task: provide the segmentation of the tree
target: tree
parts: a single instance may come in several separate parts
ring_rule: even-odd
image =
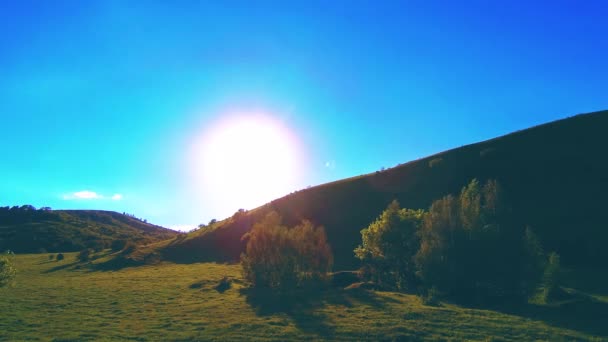
[[[549,254],[546,267],[544,271],[543,278],[543,298],[545,302],[549,301],[550,299],[554,297],[559,287],[560,260],[560,258],[558,254],[554,252]]]
[[[93,250],[89,248],[84,248],[86,249],[81,250],[78,255],[78,259],[83,262],[86,261],[88,261],[90,257],[93,252]]]
[[[425,214],[423,210],[400,209],[399,204],[395,199],[378,218],[366,228],[361,231],[362,237],[362,244],[355,249],[355,255],[364,262],[369,274],[376,282],[391,286],[395,286],[400,289],[414,288],[416,283],[415,267],[413,258],[418,250],[420,245],[417,233],[420,227]]]
[[[425,217],[423,227],[420,233],[421,246],[416,256],[416,262],[420,277],[427,288],[435,286],[442,292],[472,298],[500,297],[504,296],[526,298],[538,283],[538,268],[540,244],[531,231],[522,229],[511,215],[498,182],[490,180],[482,188],[475,179],[461,190],[459,197],[447,196],[433,203]]]
[[[289,290],[301,285],[307,281],[323,280],[331,269],[333,258],[330,247],[327,241],[324,229],[320,227],[315,227],[310,221],[303,221],[297,226],[291,229],[283,225],[279,214],[273,211],[265,216],[261,221],[255,224],[250,232],[242,238],[247,240],[246,251],[241,256],[241,262],[244,278],[251,283],[254,287],[271,288],[283,290]]]
[[[16,270],[13,263],[12,259],[12,255],[6,254],[0,256],[0,287],[6,286],[10,284],[14,278],[16,274]]]

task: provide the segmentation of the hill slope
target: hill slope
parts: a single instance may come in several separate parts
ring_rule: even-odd
[[[112,240],[127,240],[136,243],[148,243],[171,238],[179,234],[169,229],[147,223],[133,217],[115,212],[92,210],[36,210],[30,206],[23,206],[10,208],[6,207],[0,208],[0,251],[10,249],[18,253],[25,253],[46,251],[53,252],[77,251],[86,247],[109,247]]]
[[[435,200],[449,193],[456,193],[474,177],[483,181],[490,178],[497,179],[505,188],[514,212],[521,225],[529,225],[537,232],[546,249],[558,251],[566,264],[579,265],[597,262],[608,258],[608,213],[605,196],[608,191],[608,163],[605,149],[608,144],[608,111],[583,114],[520,131],[490,140],[461,147],[407,163],[391,169],[318,186],[297,192],[276,200],[254,211],[228,219],[205,231],[196,232],[181,240],[175,240],[162,246],[160,250],[166,257],[177,261],[200,260],[236,260],[244,247],[240,238],[260,216],[271,208],[278,211],[290,225],[304,218],[324,226],[334,251],[337,270],[358,265],[352,251],[360,242],[360,230],[368,225],[394,199],[398,199],[403,207],[426,209]]]

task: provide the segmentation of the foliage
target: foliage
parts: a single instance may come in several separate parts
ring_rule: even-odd
[[[214,286],[214,289],[219,292],[222,293],[229,289],[231,289],[230,288],[232,284],[232,279],[226,276],[223,276],[220,280],[216,286]]]
[[[58,253],[56,257],[57,262],[58,261],[60,261],[64,260],[64,255],[62,253]]]
[[[83,262],[89,260],[91,255],[93,252],[93,250],[89,248],[87,248],[80,251],[77,257],[79,261]]]
[[[539,266],[542,259],[540,244],[530,229],[524,231],[511,221],[511,215],[500,186],[496,181],[488,181],[482,188],[475,179],[462,189],[459,197],[447,196],[434,202],[425,218],[420,233],[421,243],[416,259],[419,275],[426,287],[436,286],[439,291],[468,298],[483,298],[501,296],[526,298],[537,285]]]
[[[316,281],[325,279],[332,266],[333,258],[330,247],[327,242],[324,229],[320,227],[315,227],[310,221],[303,221],[297,226],[291,229],[283,225],[281,217],[274,211],[269,213],[259,222],[254,225],[251,231],[243,239],[248,239],[245,252],[241,257],[244,278],[254,286],[287,290],[297,287],[307,281]]]
[[[113,240],[111,243],[111,250],[114,251],[120,251],[124,249],[127,244],[127,240],[121,239],[117,240]]]
[[[363,261],[365,273],[380,285],[412,290],[419,289],[427,293],[433,292],[433,298],[439,293],[470,299],[485,299],[489,297],[511,297],[526,298],[538,285],[543,266],[542,249],[536,236],[530,228],[522,229],[511,220],[512,215],[500,185],[493,179],[481,185],[475,178],[463,188],[458,196],[448,195],[434,202],[427,212],[420,210],[400,209],[398,202],[394,200],[377,220],[361,231],[362,243],[355,251],[356,256]]]
[[[549,301],[550,299],[554,297],[559,287],[560,269],[560,258],[558,254],[554,252],[549,254],[547,264],[543,274],[543,293],[542,297],[545,302]]]
[[[14,278],[16,274],[16,269],[12,260],[12,255],[8,254],[0,255],[0,288],[6,286],[10,284]]]
[[[135,251],[137,247],[133,242],[129,241],[127,241],[122,250],[122,253],[125,254],[129,254]]]
[[[443,163],[443,159],[439,157],[437,158],[435,158],[429,161],[428,164],[429,168],[436,168],[442,165]]]
[[[400,209],[398,201],[394,200],[380,216],[377,220],[361,231],[362,239],[362,244],[355,249],[355,255],[366,264],[368,274],[375,281],[382,285],[396,286],[400,289],[412,288],[416,285],[414,257],[419,247],[419,239],[417,233],[424,216],[424,211],[420,210]]]

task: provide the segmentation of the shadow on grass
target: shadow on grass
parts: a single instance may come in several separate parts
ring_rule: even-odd
[[[356,303],[362,304],[382,309],[389,300],[383,297],[377,296],[374,292],[361,289],[353,290],[331,289],[305,290],[300,289],[285,293],[279,293],[270,289],[242,288],[239,293],[246,297],[246,302],[253,308],[258,316],[266,316],[278,314],[285,314],[293,320],[297,328],[307,333],[317,334],[324,338],[332,338],[334,334],[334,328],[323,313],[318,311],[326,305],[339,305],[347,307],[351,307]]]
[[[140,266],[144,265],[144,263],[127,257],[123,255],[117,255],[117,256],[107,261],[101,263],[93,264],[90,266],[91,271],[115,271],[130,267]]]
[[[50,273],[59,271],[67,269],[71,267],[74,267],[80,263],[76,261],[77,262],[67,263],[63,263],[57,266],[51,268],[42,272],[43,273]]]
[[[608,317],[608,303],[600,301],[582,292],[574,290],[569,290],[567,295],[558,302],[546,304],[518,303],[473,306],[476,308],[489,309],[500,312],[536,320],[542,321],[549,325],[572,330],[596,336],[608,337],[608,326],[606,323],[606,317]],[[465,306],[472,307],[471,305],[463,305]]]

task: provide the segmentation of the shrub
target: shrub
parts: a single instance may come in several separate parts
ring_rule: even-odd
[[[51,253],[48,257],[48,258],[50,261],[54,260],[55,256],[52,254]]]
[[[157,252],[151,252],[153,253],[146,254],[144,258],[144,263],[148,265],[153,265],[157,264],[161,262],[161,255]]]
[[[120,251],[124,249],[127,243],[127,241],[125,240],[113,240],[111,243],[111,250],[114,251]]]
[[[231,287],[232,280],[229,278],[225,276],[224,276],[214,288],[216,290],[221,293],[225,292],[227,290]]]
[[[61,261],[64,260],[64,255],[62,253],[58,253],[60,254],[57,254],[56,259],[57,261]]]
[[[435,168],[441,166],[443,163],[443,159],[439,157],[437,158],[435,158],[429,161],[428,165],[430,169]]]
[[[558,254],[554,252],[549,254],[546,267],[544,271],[543,278],[543,287],[544,287],[542,295],[544,302],[547,302],[554,297],[559,287],[560,260],[560,258]]]
[[[290,229],[282,225],[280,215],[273,211],[269,213],[259,222],[254,225],[250,233],[246,234],[243,238],[248,240],[245,253],[241,254],[241,261],[244,278],[255,287],[263,287],[287,290],[301,285],[308,280],[314,283],[325,280],[333,262],[333,258],[330,247],[327,241],[324,229],[320,227],[314,227],[310,221],[304,221],[294,228]]]
[[[127,241],[123,249],[122,248],[122,253],[125,254],[130,254],[134,251],[136,250],[136,246],[133,242],[129,241]]]
[[[16,274],[16,270],[12,261],[11,255],[7,254],[4,255],[0,255],[0,287],[6,286],[10,284],[14,278]]]
[[[439,296],[440,297],[439,291],[434,286],[428,289],[427,289],[425,293],[421,296],[422,302],[424,305],[433,306],[440,306]]]
[[[77,257],[79,261],[83,262],[89,260],[91,255],[93,252],[93,250],[89,248],[84,248],[86,249],[81,250],[78,255]]]

